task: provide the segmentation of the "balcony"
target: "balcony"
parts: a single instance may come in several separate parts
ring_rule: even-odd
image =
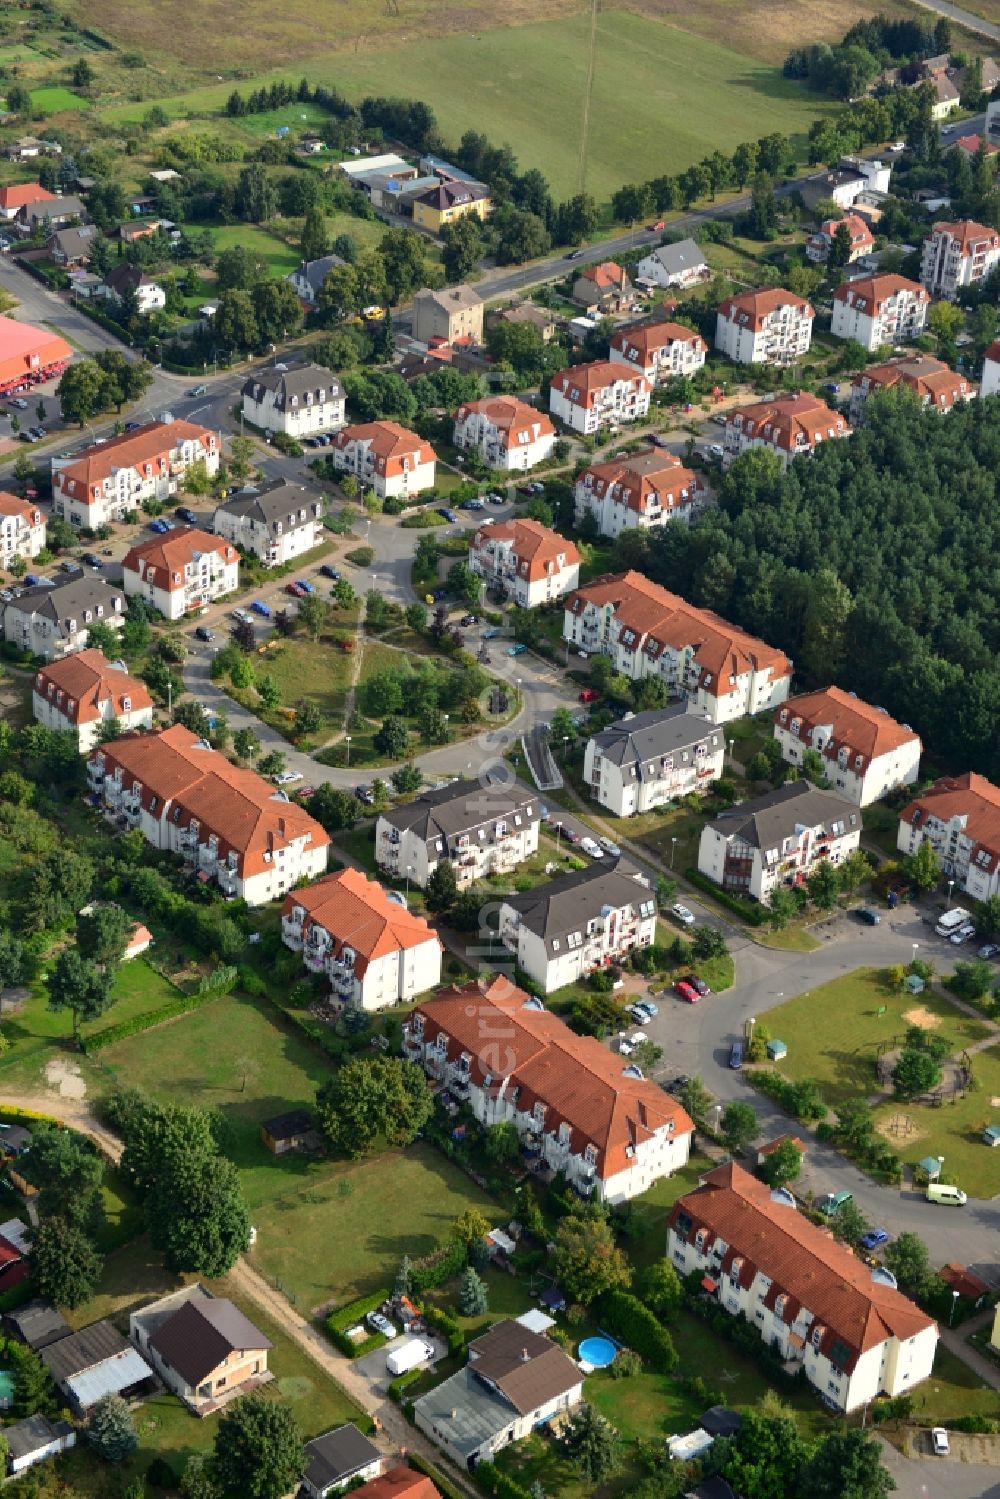
[[[403,1037],[403,1051],[408,1060],[420,1060],[423,1052],[423,1036],[405,1027]]]
[[[314,973],[323,972],[327,965],[328,944],[306,942],[302,947],[304,966]]]
[[[210,872],[214,871],[218,863],[218,849],[208,844],[199,844],[197,852],[197,861],[200,869]]]
[[[238,877],[236,871],[221,867],[218,872],[218,883],[224,895],[233,898],[238,894]]]
[[[302,949],[303,943],[303,932],[302,921],[293,917],[283,917],[281,925],[282,931],[282,938],[285,944],[297,951]]]

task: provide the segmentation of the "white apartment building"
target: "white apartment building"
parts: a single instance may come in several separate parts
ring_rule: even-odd
[[[5,604],[3,614],[3,633],[6,640],[38,657],[48,660],[82,650],[88,645],[90,625],[97,620],[119,630],[125,622],[125,599],[122,590],[111,585],[105,579],[86,575],[57,581],[53,586],[38,585],[25,588]]]
[[[902,854],[915,854],[922,840],[929,840],[937,851],[944,877],[957,883],[959,890],[981,902],[1000,893],[1000,789],[974,772],[959,776],[941,778],[906,807],[900,815],[896,846]]]
[[[242,414],[248,422],[267,432],[280,432],[294,439],[337,430],[345,425],[346,396],[340,382],[330,371],[314,364],[308,363],[294,366],[277,365],[258,369],[249,376],[242,387]]]
[[[80,752],[88,752],[97,742],[103,726],[116,721],[126,731],[152,727],[153,703],[145,683],[130,675],[122,662],[109,662],[100,650],[86,649],[53,662],[37,671],[33,682],[32,707],[35,720],[53,730],[75,734]]]
[[[437,935],[422,917],[412,914],[398,898],[356,869],[348,868],[288,894],[282,910],[282,941],[293,951],[301,951],[306,969],[327,974],[334,995],[354,1007],[370,1012],[413,1000],[440,983],[442,945]]]
[[[662,384],[672,378],[691,376],[704,366],[708,347],[702,337],[692,329],[670,321],[658,321],[617,330],[611,337],[609,361],[639,373],[653,386]]]
[[[285,480],[278,480],[269,485],[247,485],[236,495],[217,508],[213,516],[213,527],[215,534],[257,558],[267,566],[280,566],[313,549],[323,541],[323,502],[315,493]]]
[[[52,458],[53,512],[78,528],[95,530],[135,512],[146,499],[166,502],[183,487],[184,475],[194,462],[203,462],[209,477],[218,473],[220,444],[217,433],[187,421],[155,421],[72,455]]]
[[[981,398],[1000,393],[1000,341],[990,344],[985,353],[980,389]]]
[[[852,430],[844,417],[814,395],[803,392],[732,409],[727,415],[724,448],[724,465],[728,467],[742,453],[757,448],[766,448],[777,456],[785,469],[795,457],[810,455],[823,442],[850,436]]]
[[[917,780],[922,746],[919,736],[909,726],[898,723],[885,712],[834,686],[788,699],[774,714],[774,734],[786,762],[800,768],[806,751],[813,750],[823,757],[826,777],[832,788],[854,805],[864,807]]]
[[[582,870],[563,874],[525,894],[507,894],[500,905],[499,932],[504,946],[515,955],[517,966],[547,994],[585,977],[591,972],[625,960],[632,952],[655,942],[657,906],[647,882],[625,863],[606,856]]]
[[[435,485],[436,455],[430,443],[393,421],[375,421],[370,423],[349,425],[338,431],[328,453],[338,471],[354,475],[362,488],[371,488],[380,499],[385,499],[418,494]]]
[[[680,1104],[595,1038],[579,1036],[538,1001],[501,975],[486,986],[475,983],[449,988],[416,1009],[404,1027],[404,1056],[421,1063],[427,1073],[469,1106],[480,1124],[514,1123],[527,1155],[562,1173],[578,1195],[616,1204],[631,1199],[687,1163],[694,1126]]]
[[[539,522],[528,519],[512,519],[476,530],[470,543],[469,567],[486,580],[488,586],[497,590],[520,607],[533,608],[563,597],[577,587],[579,581],[580,555],[575,544]]]
[[[898,359],[863,370],[853,378],[851,394],[851,419],[856,423],[863,419],[865,404],[871,394],[899,386],[910,389],[923,406],[946,412],[976,397],[976,388],[967,377],[952,370],[947,364],[927,354],[919,354]]]
[[[30,560],[45,548],[46,541],[46,522],[44,513],[34,501],[23,499],[7,491],[0,491],[0,568],[9,569],[11,561],[17,556]]]
[[[574,494],[576,525],[588,515],[593,516],[602,535],[614,538],[631,529],[655,530],[674,520],[689,522],[703,494],[702,482],[696,472],[684,467],[677,455],[658,447],[650,447],[590,466],[577,477]]]
[[[585,750],[584,779],[594,800],[617,816],[625,817],[648,811],[691,794],[707,794],[724,769],[725,733],[702,715],[689,712],[683,703],[666,708],[629,714],[589,739]]]
[[[827,1230],[812,1223],[797,1211],[792,1193],[773,1190],[733,1162],[711,1169],[697,1189],[678,1199],[670,1213],[666,1251],[681,1278],[698,1271],[704,1288],[727,1313],[745,1318],[784,1362],[798,1366],[825,1403],[844,1413],[860,1410],[876,1397],[906,1395],[931,1374],[938,1337],[938,1324],[898,1290],[893,1276],[879,1265],[872,1269]]]
[[[302,880],[310,881],[325,873],[330,839],[320,824],[282,791],[251,770],[240,769],[179,723],[161,731],[128,735],[97,748],[87,763],[88,790],[101,799],[107,817],[123,830],[139,829],[150,846],[182,858],[186,871],[216,883],[227,898],[242,898],[253,907],[284,895]]]
[[[648,414],[651,391],[650,381],[642,374],[626,369],[622,364],[607,360],[571,366],[553,375],[550,382],[549,409],[551,414],[569,428],[584,435],[596,434],[603,428],[614,429],[621,424],[640,420]]]
[[[464,888],[489,875],[510,873],[537,851],[541,813],[538,795],[515,782],[509,786],[469,781],[455,781],[441,788],[424,792],[411,802],[379,813],[375,830],[375,857],[379,868],[394,879],[407,878],[419,888],[424,888],[438,863],[447,858],[453,863],[459,888]]]
[[[715,344],[717,349],[736,363],[781,366],[793,363],[809,350],[815,312],[808,301],[782,288],[768,288],[727,297],[718,307]]]
[[[776,707],[788,697],[793,666],[788,657],[708,611],[698,609],[634,571],[589,583],[567,598],[564,620],[564,638],[576,648],[607,655],[619,671],[634,681],[655,676],[664,682],[670,693],[686,699],[688,708],[718,724]]]
[[[454,445],[461,451],[475,451],[489,468],[504,471],[518,471],[530,469],[550,456],[556,441],[556,432],[548,416],[515,397],[491,396],[482,400],[463,404],[456,413],[453,437]]]
[[[825,860],[836,866],[859,846],[862,827],[861,813],[841,795],[815,787],[805,780],[796,780],[764,795],[735,805],[704,828],[699,845],[698,870],[724,889],[735,894],[752,896],[764,904],[778,885],[802,885],[817,864]]]
[[[236,590],[239,583],[239,556],[234,545],[222,538],[192,527],[179,527],[165,534],[158,535],[131,548],[123,560],[123,579],[126,596],[139,596],[155,607],[168,621],[183,618],[186,614]]]
[[[826,263],[836,238],[839,226],[845,224],[850,240],[848,263],[852,263],[866,255],[874,245],[874,237],[866,221],[855,213],[824,220],[818,231],[809,238],[806,245],[806,257],[813,263]]]
[[[955,300],[961,290],[985,280],[1000,263],[1000,232],[970,220],[935,223],[923,245],[921,265],[921,282],[931,296]]]
[[[834,293],[831,332],[837,337],[856,340],[870,353],[885,345],[896,345],[910,342],[924,331],[931,297],[924,287],[899,275],[886,273],[858,279],[841,284]]]

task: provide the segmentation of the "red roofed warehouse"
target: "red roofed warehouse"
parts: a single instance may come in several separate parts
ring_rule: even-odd
[[[595,1038],[578,1036],[537,1000],[501,977],[483,991],[474,983],[441,991],[437,997],[416,1009],[404,1027],[404,1054],[466,1102],[484,1126],[506,1121],[516,1124],[525,1154],[560,1172],[581,1196],[614,1203],[630,1199],[680,1168],[688,1159],[693,1123],[676,1101]]]
[[[858,372],[852,383],[851,400],[851,417],[856,422],[863,417],[865,403],[871,393],[900,386],[911,390],[922,405],[943,412],[976,397],[975,387],[966,377],[952,370],[947,364],[926,353],[896,360]]]
[[[231,542],[196,528],[182,527],[152,538],[130,549],[123,561],[123,579],[126,596],[138,595],[154,606],[169,620],[181,619],[186,613],[234,591],[239,585],[239,554]]]
[[[712,1170],[697,1189],[677,1200],[669,1217],[667,1255],[681,1276],[701,1271],[703,1287],[726,1312],[744,1317],[766,1343],[802,1371],[826,1403],[843,1412],[855,1411],[879,1395],[907,1394],[931,1373],[938,1337],[937,1323],[901,1293],[883,1270],[869,1268],[827,1230],[816,1226],[799,1213],[790,1194],[773,1191],[732,1162]]]
[[[370,1011],[413,1000],[440,982],[442,944],[425,919],[410,912],[379,884],[351,867],[288,894],[282,910],[282,937],[286,946],[301,953],[307,970],[327,973],[334,995],[357,1008]]]
[[[696,608],[633,570],[623,575],[605,577],[583,587],[567,599],[564,620],[564,638],[572,644],[589,652],[601,651],[611,658],[616,670],[635,680],[657,676],[674,696],[686,698],[690,711],[703,714],[716,724],[779,706],[788,696],[792,667],[788,657],[708,611]]]
[[[922,742],[910,726],[899,724],[885,712],[836,687],[831,687],[791,698],[774,713],[775,735],[787,763],[801,768],[804,754],[812,749],[822,756],[829,785],[854,804],[864,807],[899,788],[917,781]]]
[[[834,293],[831,332],[837,337],[856,340],[871,353],[884,345],[897,345],[911,341],[923,332],[931,297],[922,285],[895,274],[880,274],[843,283]]]
[[[962,288],[978,284],[986,279],[1000,262],[1000,232],[971,220],[935,223],[923,245],[921,265],[921,281],[930,295],[954,300]]]
[[[521,607],[531,608],[560,598],[578,586],[580,555],[575,544],[537,521],[526,519],[513,519],[494,526],[477,530],[470,543],[469,563],[472,569],[484,577],[488,584]]]
[[[56,195],[45,189],[38,182],[18,183],[0,187],[0,216],[7,220],[13,220],[20,209],[33,202],[55,201]]]
[[[955,777],[942,777],[901,811],[897,839],[897,849],[908,854],[915,853],[923,839],[929,839],[938,853],[945,876],[956,881],[960,889],[977,900],[984,901],[1000,893],[1000,788],[974,772]]]
[[[640,373],[652,384],[661,384],[672,378],[692,375],[704,365],[708,346],[700,335],[693,330],[677,323],[662,321],[621,329],[614,333],[610,342],[610,361]]]
[[[153,422],[70,456],[52,459],[53,510],[77,528],[97,529],[108,523],[120,521],[147,500],[166,501],[182,487],[185,473],[193,463],[203,462],[209,476],[218,472],[220,445],[216,432],[187,421]]]
[[[125,731],[152,727],[153,702],[144,683],[130,675],[122,664],[111,664],[100,650],[89,648],[50,663],[37,672],[33,684],[33,717],[49,729],[76,734],[80,752],[87,752],[95,745],[104,726],[116,720]]]
[[[459,450],[475,449],[490,468],[508,471],[527,470],[550,456],[556,440],[555,430],[548,416],[515,397],[491,396],[479,401],[463,404],[456,412],[453,441]]]
[[[46,541],[46,522],[44,514],[35,502],[23,499],[7,491],[0,491],[0,567],[9,568],[11,560],[17,556],[30,560],[44,549]]]
[[[786,365],[808,352],[815,310],[806,300],[780,287],[747,292],[726,298],[718,307],[715,344],[720,351],[736,363],[753,364]]]
[[[810,454],[823,441],[850,436],[851,430],[845,418],[814,395],[801,393],[737,408],[728,412],[725,440],[725,466],[742,453],[754,448],[764,447],[775,453],[785,467],[797,456]]]
[[[330,452],[335,466],[339,471],[354,474],[363,488],[371,488],[382,499],[416,494],[435,485],[436,454],[428,442],[393,421],[375,421],[371,423],[348,425],[335,434]]]
[[[64,339],[46,329],[41,329],[9,317],[0,316],[0,397],[20,389],[60,376],[72,358],[72,350]]]
[[[253,771],[240,769],[179,723],[159,732],[130,734],[99,747],[87,763],[90,793],[100,798],[110,819],[124,830],[138,828],[153,847],[181,856],[187,869],[201,881],[216,881],[226,896],[243,898],[250,905],[259,905],[284,894],[300,879],[313,879],[326,871],[329,836],[304,809]]]
[[[620,423],[638,420],[648,415],[651,389],[650,383],[642,374],[627,370],[621,364],[609,361],[593,362],[570,367],[555,374],[550,381],[549,409],[553,416],[575,431],[585,434],[594,434],[604,427],[615,429]]]
[[[673,519],[690,520],[702,486],[697,473],[682,466],[680,459],[668,451],[652,447],[593,465],[578,475],[575,487],[575,517],[577,526],[589,514],[595,518],[601,534],[614,538],[631,529],[652,529],[661,527]]]

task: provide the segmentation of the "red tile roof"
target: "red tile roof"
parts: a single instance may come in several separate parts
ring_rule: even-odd
[[[163,819],[169,808],[171,821],[182,831],[193,821],[199,822],[199,842],[206,842],[211,834],[217,836],[219,863],[236,853],[238,874],[245,879],[269,870],[275,851],[305,837],[313,848],[328,848],[330,839],[324,829],[308,813],[256,773],[236,767],[220,753],[203,746],[194,734],[178,723],[163,731],[128,734],[99,748],[89,762],[102,755],[107,776],[121,768],[123,789],[140,784],[142,808],[154,818]]]
[[[886,389],[902,383],[921,396],[928,396],[936,407],[953,405],[972,396],[972,386],[966,377],[952,370],[945,363],[928,355],[916,355],[865,369],[855,376],[852,386],[860,388],[875,386]]]
[[[808,1149],[807,1143],[797,1136],[789,1133],[785,1133],[757,1147],[757,1156],[766,1158],[786,1142],[790,1143],[804,1155]]]
[[[72,358],[72,349],[64,339],[47,329],[38,328],[10,317],[0,316],[0,386],[56,365],[66,363]]]
[[[957,138],[953,144],[971,156],[976,155],[980,148],[983,138],[979,133],[971,133]],[[1000,147],[988,141],[985,147],[985,156],[991,156],[1000,152]]]
[[[515,397],[492,396],[475,402],[463,403],[456,412],[456,421],[462,421],[471,413],[483,415],[499,432],[507,435],[509,445],[520,445],[520,434],[525,431],[529,442],[553,434],[555,430],[549,416]]]
[[[215,451],[217,446],[216,434],[209,429],[187,421],[178,420],[167,423],[159,421],[146,424],[137,431],[110,438],[107,442],[87,448],[71,462],[60,466],[55,475],[58,484],[71,492],[91,494],[96,492],[112,474],[124,467],[132,467],[142,478],[147,465],[162,472],[168,470],[176,449],[186,441],[199,442],[206,451]],[[73,491],[73,485],[79,485],[81,490]]]
[[[711,1171],[695,1191],[677,1200],[668,1220],[672,1230],[692,1245],[699,1230],[706,1230],[705,1250],[717,1239],[727,1244],[720,1269],[726,1275],[735,1267],[740,1286],[748,1289],[759,1270],[772,1279],[764,1304],[772,1310],[779,1295],[787,1297],[782,1320],[791,1325],[803,1308],[812,1315],[809,1332],[820,1330],[819,1350],[829,1358],[835,1343],[845,1344],[847,1356],[833,1360],[850,1372],[861,1354],[893,1337],[904,1341],[935,1325],[933,1320],[894,1287],[873,1280],[871,1270],[827,1230],[816,1226],[795,1209],[774,1200],[770,1188],[732,1162]],[[685,1214],[691,1226],[682,1234],[677,1220]]]
[[[348,946],[356,952],[355,972],[361,977],[372,960],[431,942],[441,945],[436,933],[423,918],[388,898],[385,888],[356,869],[349,868],[325,877],[307,887],[288,892],[281,913],[287,917],[297,905],[304,909],[303,930],[306,934],[314,924],[328,932],[333,940],[335,954]]]
[[[620,329],[615,332],[610,341],[611,348],[619,351],[630,361],[645,368],[662,348],[668,349],[675,343],[690,344],[700,351],[707,351],[707,346],[703,338],[694,330],[674,322],[661,321]]]
[[[820,227],[819,234],[831,240],[835,237],[838,226],[842,223],[846,224],[850,232],[852,250],[873,245],[874,237],[867,223],[858,214],[846,214],[825,220]]]
[[[976,773],[968,772],[956,777],[942,777],[905,807],[900,814],[900,822],[921,829],[930,818],[945,823],[960,819],[964,836],[973,845],[969,861],[988,874],[1000,864],[1000,788]],[[985,861],[980,865],[978,857],[981,852]]]
[[[1000,245],[1000,233],[975,221],[969,219],[955,222],[940,221],[933,224],[932,235],[947,234],[956,242],[959,252],[964,256],[970,255],[981,246],[996,248]]]
[[[215,553],[223,564],[238,562],[238,554],[233,544],[198,528],[184,527],[175,529],[165,535],[158,535],[131,548],[123,560],[123,571],[134,573],[155,588],[168,592],[182,591],[185,586],[184,568],[204,554]]]
[[[863,758],[863,770],[867,770],[874,760],[909,744],[921,742],[915,730],[901,724],[882,711],[835,686],[791,698],[774,713],[774,723],[785,728],[795,719],[801,719],[799,738],[808,746],[811,732],[818,727],[828,730],[827,742],[821,752],[825,758],[835,762],[841,747],[848,750],[852,768],[857,754]]]
[[[963,1265],[956,1263],[948,1263],[938,1272],[939,1276],[949,1287],[968,1299],[975,1300],[989,1292],[990,1284]]]
[[[655,501],[666,511],[686,502],[702,488],[699,476],[693,471],[683,467],[679,458],[668,451],[650,447],[621,458],[590,466],[578,476],[577,483],[583,483],[588,491],[601,498],[610,493],[612,500],[640,514],[644,514]]]
[[[641,646],[655,661],[668,645],[679,652],[692,645],[695,661],[701,671],[699,686],[710,696],[727,696],[731,678],[770,667],[776,680],[791,674],[791,663],[785,654],[723,620],[711,611],[697,608],[632,570],[625,574],[599,579],[568,596],[565,609],[580,615],[587,605],[613,605],[619,640],[624,630],[632,630],[636,635],[635,650]]]
[[[807,317],[814,318],[814,309],[808,301],[782,288],[769,288],[735,295],[724,299],[717,311],[731,322],[737,322],[758,332],[764,325],[766,320],[782,307],[791,306]]]
[[[908,293],[919,302],[929,303],[930,297],[923,285],[893,273],[885,273],[846,282],[839,286],[834,294],[834,301],[844,302],[870,316],[877,315],[888,301],[901,293]]]
[[[492,543],[510,542],[512,556],[518,566],[520,575],[530,582],[538,581],[556,570],[562,557],[562,567],[572,567],[581,561],[580,554],[574,543],[550,528],[530,519],[513,519],[476,532],[473,543],[474,550],[484,549]]]
[[[0,491],[0,515],[22,518],[28,528],[33,527],[41,524],[44,517],[37,504],[6,491]]]
[[[568,1124],[572,1152],[581,1154],[589,1143],[597,1151],[597,1173],[603,1181],[629,1167],[632,1149],[672,1122],[672,1133],[679,1136],[693,1131],[692,1121],[681,1106],[652,1082],[627,1074],[625,1061],[594,1038],[577,1036],[562,1021],[505,978],[497,978],[484,990],[475,983],[446,989],[414,1012],[423,1018],[425,1044],[443,1033],[448,1039],[447,1055],[454,1061],[465,1051],[471,1058],[471,1077],[481,1086],[489,1073],[495,1087],[507,1079],[506,1091],[519,1086],[518,1109],[530,1113],[537,1101],[545,1105],[545,1131]]]
[[[144,683],[111,664],[99,649],[89,648],[46,665],[38,671],[34,680],[34,689],[71,722],[78,725],[91,723],[103,718],[102,706],[111,701],[113,717],[122,717],[128,712],[138,712],[152,707],[152,699]],[[127,710],[122,702],[127,698],[130,704]]]
[[[613,261],[606,261],[601,263],[583,268],[579,273],[579,279],[591,280],[599,291],[623,291],[630,285],[627,271]]]
[[[591,362],[568,367],[552,376],[550,385],[574,405],[592,407],[602,391],[617,384],[628,385],[639,391],[650,389],[650,383],[643,374],[629,371],[622,365],[608,360]]]
[[[428,1477],[409,1468],[398,1466],[354,1491],[359,1499],[440,1499],[439,1491]]]
[[[56,200],[56,195],[45,189],[37,182],[11,184],[0,187],[0,208],[6,212],[15,211],[31,203]]]
[[[386,477],[396,477],[404,471],[404,459],[413,467],[436,462],[436,455],[429,442],[395,422],[381,420],[363,424],[348,425],[334,435],[334,446],[343,451],[354,443],[361,443],[369,446],[375,458],[378,473]]]
[[[794,453],[808,450],[826,439],[851,435],[851,429],[844,417],[833,410],[817,397],[807,393],[789,396],[780,396],[773,400],[736,408],[728,413],[728,422],[749,437],[759,439],[784,452]]]

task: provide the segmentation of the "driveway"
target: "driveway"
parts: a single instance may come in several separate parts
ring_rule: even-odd
[[[387,1368],[387,1359],[390,1354],[418,1336],[421,1341],[430,1343],[435,1349],[434,1357],[421,1367],[431,1367],[447,1355],[447,1345],[431,1333],[411,1334],[404,1333],[373,1352],[352,1362],[352,1370],[366,1381],[373,1396],[385,1396],[389,1385],[395,1377]]]

